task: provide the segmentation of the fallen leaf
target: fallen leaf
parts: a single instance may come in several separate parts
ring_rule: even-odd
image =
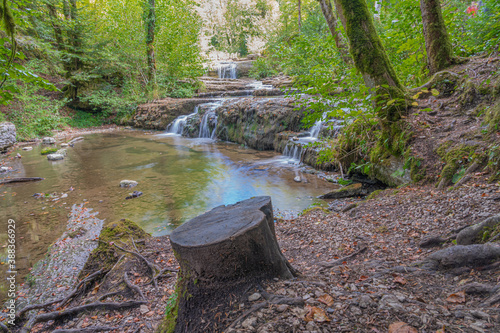
[[[311,321],[320,322],[329,322],[330,320],[327,316],[325,311],[323,309],[316,307],[307,305],[306,310],[308,311],[306,315],[305,316],[305,320],[309,322]]]
[[[447,299],[446,300],[447,302],[457,304],[465,303],[466,302],[465,295],[465,291],[462,291],[449,295]]]
[[[325,304],[330,307],[331,306],[333,305],[334,301],[333,297],[327,294],[325,294],[323,295],[317,299],[320,302]]]
[[[391,324],[389,327],[389,333],[418,333],[418,331],[414,328],[403,322],[398,322]]]
[[[394,279],[394,282],[399,284],[404,285],[407,283],[407,280],[404,278],[400,276],[396,276]]]

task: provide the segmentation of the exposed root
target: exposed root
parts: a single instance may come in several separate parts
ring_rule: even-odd
[[[123,279],[127,286],[129,288],[133,291],[140,295],[143,300],[147,300],[146,299],[143,293],[139,287],[131,283],[132,282],[128,279],[127,272],[125,272],[124,275]]]
[[[56,311],[43,314],[34,317],[22,328],[21,333],[27,333],[31,331],[32,327],[36,324],[41,322],[45,322],[53,320],[57,320],[66,317],[73,317],[79,314],[79,313],[89,311],[101,309],[105,310],[112,311],[120,310],[126,308],[139,306],[147,303],[147,301],[128,301],[121,303],[107,303],[97,302],[76,307],[64,310],[65,311]]]
[[[343,262],[353,258],[359,254],[362,253],[367,250],[367,247],[364,247],[359,250],[351,254],[339,259],[329,262],[321,262],[317,264],[321,266],[322,267],[318,270],[321,271],[326,268],[329,268],[337,266],[342,264]]]
[[[80,282],[72,292],[63,300],[59,306],[60,308],[64,307],[67,302],[77,294],[81,286],[87,283],[92,281],[103,272],[102,269],[90,275],[81,281]]]
[[[52,333],[86,333],[99,332],[103,332],[115,330],[120,330],[124,327],[109,327],[99,326],[96,326],[92,327],[76,329],[58,329],[53,331]]]
[[[5,325],[2,323],[0,323],[0,329],[4,332],[9,333],[11,332],[9,328]]]

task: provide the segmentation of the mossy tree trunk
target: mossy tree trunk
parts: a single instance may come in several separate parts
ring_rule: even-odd
[[[332,5],[330,0],[318,0],[323,14],[326,20],[329,29],[334,39],[336,46],[339,51],[344,62],[348,64],[352,64],[352,59],[350,58],[348,49],[342,34],[338,31],[337,26],[337,19],[333,12]]]
[[[385,128],[391,127],[392,123],[398,121],[401,117],[401,112],[406,108],[405,93],[405,89],[401,84],[389,60],[385,50],[375,28],[372,17],[365,0],[335,0],[341,17],[345,20],[345,27],[349,42],[349,49],[354,61],[356,68],[360,71],[367,86],[373,90],[375,98],[374,103],[379,116]]]
[[[420,0],[420,5],[423,23],[423,29],[427,55],[428,67],[431,74],[433,74],[450,66],[453,62],[453,54],[452,45],[445,25],[439,0]]]
[[[155,0],[145,0],[144,7],[144,21],[146,33],[146,47],[147,65],[148,69],[147,73],[148,79],[148,83],[154,95],[156,89],[156,70],[155,47],[154,45],[155,41],[156,15],[155,8]]]

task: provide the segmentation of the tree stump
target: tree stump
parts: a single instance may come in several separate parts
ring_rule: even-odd
[[[214,322],[215,313],[224,312],[221,308],[230,304],[238,304],[245,288],[259,280],[274,278],[291,278],[296,276],[296,272],[284,257],[278,245],[275,233],[271,197],[256,197],[231,205],[218,207],[185,223],[174,231],[170,237],[172,247],[181,267],[177,289],[177,307],[168,310],[161,332],[169,332],[222,331],[224,323],[220,320]],[[175,328],[171,323],[176,320]],[[222,326],[217,328],[217,323]],[[206,328],[208,322],[210,327]]]

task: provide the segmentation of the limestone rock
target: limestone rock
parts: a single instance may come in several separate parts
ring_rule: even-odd
[[[64,159],[64,155],[56,153],[52,154],[47,155],[47,159],[50,161],[55,161],[62,160]]]
[[[493,229],[498,226],[500,227],[500,214],[493,216],[488,218],[480,223],[471,226],[466,228],[459,232],[457,236],[457,245],[468,245],[476,243],[481,240],[484,233],[489,231]]]
[[[2,123],[0,123],[0,152],[2,152],[6,150],[12,146],[16,143],[16,129],[14,124],[6,122]]]
[[[25,151],[29,151],[33,150],[33,147],[27,146],[28,147],[23,147],[22,150]]]
[[[56,142],[55,138],[51,137],[45,137],[42,139],[42,143],[45,144],[55,144]]]
[[[134,187],[138,185],[138,182],[133,180],[122,180],[120,183],[120,187],[130,188]]]

